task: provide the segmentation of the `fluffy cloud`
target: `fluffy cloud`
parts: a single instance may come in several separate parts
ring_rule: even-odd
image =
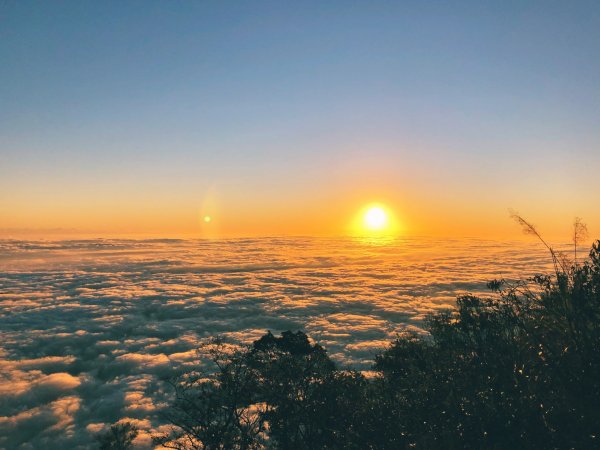
[[[419,331],[422,319],[431,312],[453,306],[456,295],[466,292],[485,292],[485,281],[495,277],[515,278],[549,270],[549,261],[542,249],[530,244],[477,241],[400,240],[380,246],[354,240],[334,239],[246,239],[222,241],[153,240],[149,241],[106,240],[49,242],[0,241],[0,333],[0,449],[88,449],[94,446],[94,435],[116,421],[133,420],[142,432],[136,440],[137,448],[151,448],[151,433],[165,428],[160,414],[171,394],[164,380],[199,362],[196,348],[202,339],[219,334],[233,341],[249,343],[269,329],[276,333],[287,329],[303,329],[324,346],[340,364],[368,370],[373,358],[398,332],[408,329]]]

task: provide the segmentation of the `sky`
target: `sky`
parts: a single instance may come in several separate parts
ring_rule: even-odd
[[[509,218],[509,207],[530,219],[547,235],[568,237],[570,224],[576,215],[586,220],[591,234],[600,232],[600,176],[600,4],[596,2],[522,1],[393,2],[385,1],[256,2],[88,1],[43,2],[4,0],[0,8],[0,237],[111,236],[165,236],[344,235],[362,207],[375,201],[388,207],[405,235],[518,237],[520,232]]]

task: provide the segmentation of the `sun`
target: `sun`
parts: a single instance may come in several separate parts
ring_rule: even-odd
[[[381,231],[385,230],[388,226],[388,216],[386,212],[382,207],[378,206],[371,206],[365,211],[363,219],[364,227],[369,231]]]
[[[366,204],[357,211],[349,225],[348,229],[351,235],[358,237],[375,238],[379,239],[385,237],[385,238],[396,237],[401,233],[403,229],[394,210],[393,210],[385,204],[380,202],[373,202]]]

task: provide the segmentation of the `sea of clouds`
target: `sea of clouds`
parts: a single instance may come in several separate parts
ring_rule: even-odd
[[[515,279],[549,271],[550,259],[544,248],[535,243],[420,239],[374,240],[307,238],[265,238],[226,240],[126,240],[34,241],[0,240],[0,449],[94,449],[94,434],[120,419],[134,421],[142,431],[136,441],[137,448],[152,448],[150,435],[165,428],[161,415],[172,392],[164,380],[199,363],[196,350],[201,340],[218,335],[237,342],[250,342],[268,331],[303,330],[324,346],[340,365],[368,370],[375,354],[404,329],[420,330],[422,319],[429,313],[454,306],[456,296],[466,292],[486,293],[485,282],[500,277]]]

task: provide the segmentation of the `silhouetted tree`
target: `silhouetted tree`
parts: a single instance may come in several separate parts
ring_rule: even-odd
[[[209,359],[209,367],[212,371],[204,370],[183,375],[174,385],[175,391],[175,402],[166,417],[174,426],[170,433],[154,437],[155,442],[167,448],[212,450],[217,449],[235,449],[248,450],[264,448],[265,429],[264,406],[257,399],[258,381],[245,360],[247,355],[240,350],[227,345],[217,339],[208,343],[201,349]]]
[[[139,431],[138,431],[137,427],[129,422],[112,424],[107,431],[98,435],[97,439],[99,442],[100,450],[131,450],[133,447],[133,441],[137,436]]]

